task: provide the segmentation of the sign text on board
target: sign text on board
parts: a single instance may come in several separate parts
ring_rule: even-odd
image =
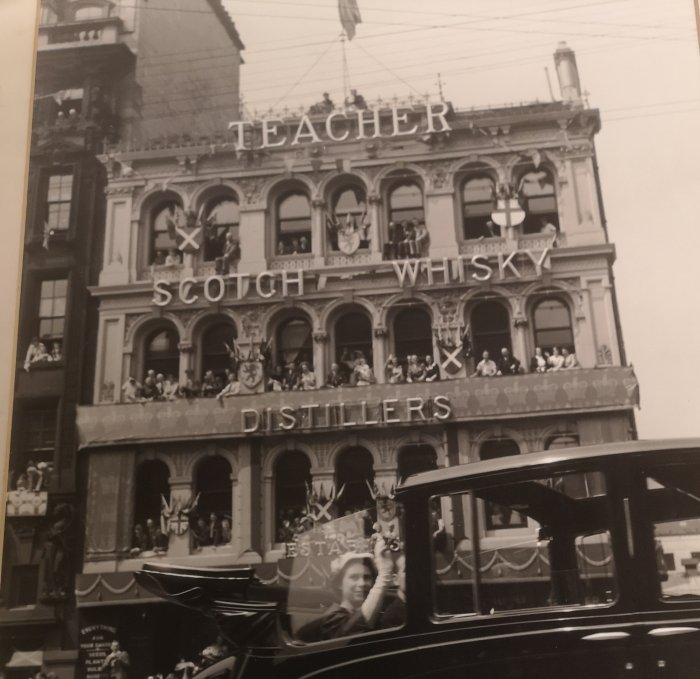
[[[284,120],[267,118],[259,121],[233,121],[229,123],[228,130],[233,130],[236,138],[236,151],[249,150],[253,148],[270,148],[301,145],[307,143],[319,143],[323,141],[339,142],[379,138],[408,136],[420,134],[452,131],[447,118],[449,107],[447,103],[419,105],[352,111],[334,111],[322,118],[305,114],[298,118]]]
[[[265,299],[276,297],[305,296],[305,284],[313,280],[314,274],[307,271],[264,271],[255,275],[248,273],[232,273],[225,275],[212,275],[199,282],[195,278],[185,277],[176,284],[157,278],[153,283],[153,304],[162,307],[168,306],[177,295],[180,302],[187,305],[195,304],[202,296],[210,303],[220,303],[227,294],[237,300],[243,300],[252,288],[258,297]],[[500,281],[509,278],[523,278],[519,263],[524,259],[533,265],[536,275],[540,276],[548,264],[549,247],[540,252],[533,252],[528,249],[514,251],[508,254],[499,254],[490,259],[486,255],[460,256],[455,258],[402,260],[390,262],[398,283],[402,287],[410,286],[476,282],[482,283],[497,277]]]

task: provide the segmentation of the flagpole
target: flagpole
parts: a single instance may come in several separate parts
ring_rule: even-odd
[[[346,51],[346,36],[345,31],[342,31],[340,35],[342,50],[342,69],[343,91],[343,99],[344,103],[348,99],[349,95],[348,84],[349,86],[349,75]]]

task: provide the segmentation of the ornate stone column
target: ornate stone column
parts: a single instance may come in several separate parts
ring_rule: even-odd
[[[368,196],[369,210],[369,214],[371,222],[369,231],[370,239],[370,248],[371,260],[378,262],[382,260],[382,254],[381,231],[380,227],[381,221],[381,211],[382,199],[380,194],[371,194]]]
[[[324,225],[325,203],[322,199],[315,198],[311,202],[311,234],[312,252],[314,256],[314,266],[322,266],[325,264],[325,242]]]
[[[527,336],[528,332],[529,324],[527,317],[523,315],[516,315],[513,320],[514,329],[513,346],[513,355],[520,360],[524,371],[529,370],[529,357]]]
[[[190,342],[182,341],[177,345],[180,352],[179,371],[179,380],[180,384],[185,384],[187,378],[186,373],[187,370],[194,369],[194,347]]]
[[[385,373],[384,368],[386,361],[386,339],[388,334],[386,326],[376,326],[373,332],[373,369],[377,383],[385,383]]]
[[[327,361],[327,354],[326,347],[328,339],[328,333],[324,330],[317,330],[313,332],[313,366],[316,377],[317,387],[321,387],[324,383],[329,369],[329,364]]]

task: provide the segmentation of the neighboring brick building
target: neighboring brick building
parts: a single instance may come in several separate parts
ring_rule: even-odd
[[[612,266],[616,253],[606,234],[593,142],[601,118],[582,102],[573,52],[562,45],[555,54],[563,101],[456,112],[447,104],[417,101],[379,110],[322,110],[296,120],[240,122],[215,144],[189,143],[167,148],[114,146],[106,160],[110,169],[103,269],[92,292],[100,307],[93,404],[79,407],[78,422],[87,489],[84,564],[76,586],[82,624],[112,627],[143,675],[169,671],[179,654],[191,655],[205,643],[205,629],[188,627],[186,614],[159,605],[137,586],[132,575],[147,558],[203,567],[252,563],[263,580],[284,582],[285,532],[308,508],[310,488],[334,515],[373,504],[371,485],[384,494],[403,476],[429,468],[551,447],[632,439],[638,382],[626,363],[617,316]],[[524,373],[489,378],[472,376],[485,349],[499,357],[504,347],[522,361]],[[202,398],[224,388],[215,378],[229,370],[234,338],[240,353],[229,396]],[[483,529],[507,540],[524,526],[492,523],[487,516]],[[161,402],[141,400],[155,395],[148,371],[164,375]],[[555,356],[542,372],[530,360],[538,346]],[[575,370],[555,355],[554,346],[578,356]],[[172,382],[186,388],[189,398],[166,399]]]
[[[99,158],[111,143],[185,132],[204,135],[221,125],[221,117],[205,111],[193,122],[164,109],[164,81],[181,89],[192,85],[193,77],[204,94],[226,78],[233,88],[216,100],[225,110],[224,118],[237,115],[241,43],[234,25],[217,0],[127,2],[100,0],[44,0],[41,7],[23,259],[11,453],[0,611],[0,666],[8,677],[25,679],[41,666],[67,679],[75,674],[78,644],[73,575],[80,566],[83,535],[77,469],[76,407],[91,401],[97,332],[97,305],[87,288],[97,283],[104,246],[105,196],[108,174]],[[207,34],[207,45],[217,50],[217,61],[194,78],[173,54],[202,49],[202,36]],[[191,9],[187,22],[173,20]],[[160,36],[156,25],[167,28],[169,36]]]

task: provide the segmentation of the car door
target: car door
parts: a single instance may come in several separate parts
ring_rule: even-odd
[[[697,678],[700,671],[700,551],[700,459],[697,451],[668,455],[661,451],[656,455],[646,457],[636,478],[639,500],[634,508],[639,548],[637,569],[640,581],[647,583],[644,589],[645,601],[649,619],[645,627],[647,658],[645,663],[650,677]]]
[[[580,471],[571,468],[547,474],[517,471],[499,476],[499,481],[477,480],[472,487],[460,485],[423,500],[424,516],[406,515],[412,532],[408,535],[408,621],[404,630],[349,641],[347,647],[315,653],[314,669],[298,676],[356,679],[379,676],[443,679],[465,676],[493,679],[591,678],[646,677],[645,658],[647,628],[634,605],[627,524],[617,488],[599,468]],[[418,550],[411,553],[411,540],[433,529],[434,525],[443,526],[448,538],[423,545],[431,553],[426,560]]]

